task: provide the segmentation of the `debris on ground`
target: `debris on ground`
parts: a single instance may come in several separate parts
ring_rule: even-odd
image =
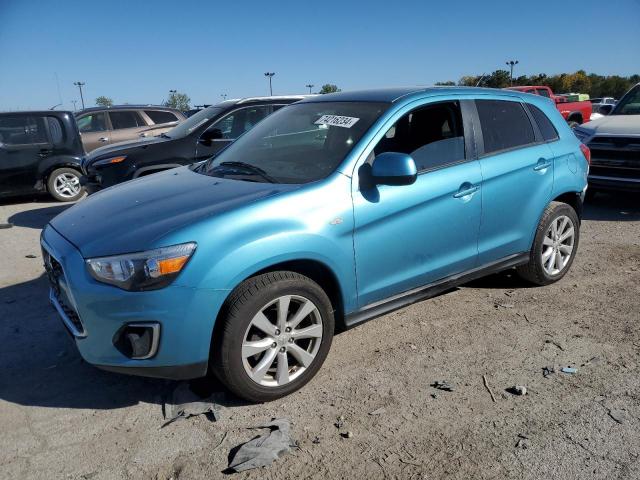
[[[345,420],[344,416],[340,415],[342,416],[339,416],[334,424],[336,428],[340,429],[344,426]]]
[[[8,229],[13,227],[13,224],[9,223],[0,223],[0,229]]]
[[[611,409],[607,409],[608,416],[613,419],[613,420],[619,424],[624,424],[626,420],[626,415],[624,411],[620,410]]]
[[[558,342],[554,340],[550,339],[546,339],[545,342],[547,344],[551,344],[555,346],[562,351],[564,351],[565,350],[563,346]]]
[[[354,435],[352,431],[349,431],[341,433],[342,438],[350,439],[353,438]]]
[[[518,434],[518,440],[515,446],[517,448],[525,449],[529,448],[530,444],[529,443],[529,437],[526,435],[522,434]]]
[[[206,398],[202,398],[191,390],[188,382],[180,382],[173,391],[163,406],[164,417],[166,421],[161,428],[164,427],[177,420],[184,419],[199,415],[204,415],[211,421],[220,421],[220,416],[221,406],[215,400],[219,394],[214,394]]]
[[[514,304],[506,303],[495,303],[494,306],[496,309],[501,308],[510,309],[514,308]]]
[[[563,367],[562,369],[561,367],[561,372],[569,374],[573,374],[578,372],[577,368],[569,367]]]
[[[415,344],[411,344],[409,345],[412,350],[417,350],[417,346]]]
[[[315,436],[312,441],[313,444],[320,444],[320,440],[321,441],[319,437],[317,436]]]
[[[597,364],[601,362],[601,358],[597,356],[594,356],[586,362],[582,364],[581,363],[581,367],[584,367],[591,364]]]
[[[431,396],[433,399],[437,399],[438,397],[439,396],[435,393],[432,393]]]
[[[33,259],[37,258],[37,256],[33,254],[27,254],[29,255],[25,255],[25,258]]]
[[[488,383],[488,381],[486,375],[483,375],[483,382],[485,387],[489,393],[493,402],[496,403],[496,399],[493,392]]]
[[[555,373],[555,368],[552,366],[546,366],[542,368],[543,372],[543,377],[546,378]]]
[[[285,453],[289,452],[294,445],[290,437],[290,424],[288,419],[274,419],[269,424],[254,428],[268,428],[269,431],[252,439],[233,450],[231,454],[232,457],[229,464],[229,469],[236,472],[240,472],[251,469],[269,465]]]
[[[454,386],[445,381],[441,381],[439,380],[431,384],[431,386],[437,389],[450,392],[454,391]]]
[[[505,390],[514,395],[521,396],[528,394],[527,393],[527,388],[524,386],[519,385],[515,385]]]
[[[369,415],[380,415],[386,412],[386,409],[383,407],[382,407],[370,412],[369,411]]]

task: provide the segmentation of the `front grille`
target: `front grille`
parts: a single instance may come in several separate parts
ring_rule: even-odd
[[[64,272],[61,264],[43,248],[43,256],[45,269],[48,277],[52,296],[57,303],[57,307],[61,310],[68,321],[72,324],[75,329],[77,334],[84,335],[84,327],[75,309],[69,305],[67,300],[60,287],[60,280],[65,281]]]
[[[593,163],[597,164],[600,163],[618,167],[629,168],[640,168],[640,137],[633,137],[597,136],[590,140],[588,145],[591,151]]]

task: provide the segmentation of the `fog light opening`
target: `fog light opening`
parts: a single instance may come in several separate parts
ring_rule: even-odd
[[[159,340],[160,328],[160,323],[132,323],[126,325],[119,330],[114,337],[113,344],[122,354],[131,359],[136,359],[141,360],[153,357],[157,352]]]

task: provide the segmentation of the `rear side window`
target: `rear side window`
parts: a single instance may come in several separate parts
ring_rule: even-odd
[[[550,141],[558,139],[558,135],[557,131],[552,123],[548,118],[544,112],[534,105],[528,104],[528,106],[536,122],[545,141]]]
[[[0,143],[8,145],[26,145],[33,144],[48,143],[48,140],[44,125],[44,118],[40,117],[36,118],[24,115],[6,116],[0,116]]]
[[[59,119],[54,117],[48,116],[50,117],[46,117],[50,137],[53,144],[56,145],[62,144],[64,140],[64,134],[62,125]]]
[[[161,124],[178,121],[178,119],[173,113],[166,111],[160,111],[151,110],[143,112],[156,124]]]
[[[476,100],[477,107],[484,143],[484,152],[487,154],[529,145],[535,143],[535,136],[533,127],[523,107],[520,102],[495,100]]]
[[[108,113],[111,119],[112,127],[114,130],[137,127],[142,126],[147,126],[140,115],[133,111],[113,111]]]

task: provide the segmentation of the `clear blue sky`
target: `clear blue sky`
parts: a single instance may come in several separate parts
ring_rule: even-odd
[[[48,108],[62,100],[65,108],[72,108],[71,99],[79,99],[74,80],[85,81],[85,102],[91,106],[98,95],[110,96],[117,103],[160,103],[172,88],[188,94],[194,104],[218,102],[222,92],[232,97],[268,94],[268,84],[263,72],[274,71],[274,94],[305,92],[304,84],[335,83],[344,90],[381,86],[427,84],[505,68],[506,59],[519,59],[515,74],[571,72],[580,69],[601,74],[640,74],[640,0],[594,1],[454,1],[292,1],[122,1],[118,0],[64,1],[0,0],[0,110]],[[56,72],[60,87],[60,96],[56,83]]]

